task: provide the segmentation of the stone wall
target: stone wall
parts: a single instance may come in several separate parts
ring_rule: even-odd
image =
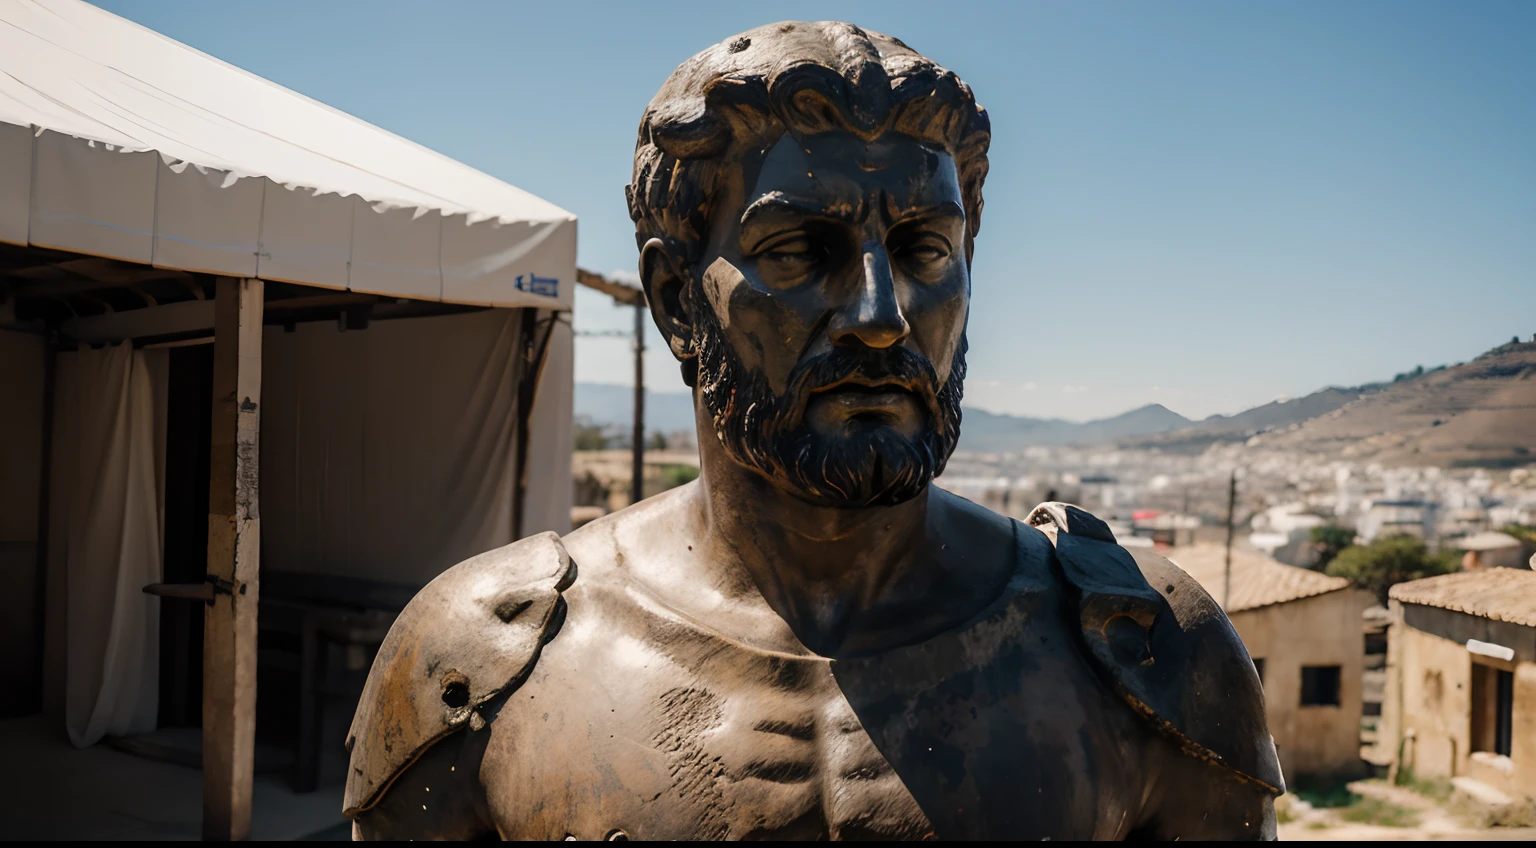
[[[1384,714],[1383,738],[1392,740],[1400,769],[1407,769],[1420,778],[1470,777],[1513,797],[1536,796],[1536,629],[1457,612],[1392,601],[1393,624],[1389,632],[1388,685]],[[1513,715],[1511,755],[1506,758],[1474,750],[1472,722],[1474,663],[1513,672]],[[1515,649],[1515,658],[1509,662],[1472,654],[1465,645],[1470,638]]]
[[[1231,618],[1251,657],[1264,660],[1263,679],[1268,720],[1287,781],[1293,782],[1300,775],[1351,775],[1361,771],[1360,738],[1364,652],[1362,613],[1371,600],[1367,593],[1346,589],[1317,596],[1234,613]],[[1302,706],[1302,667],[1339,665],[1341,671],[1338,706]]]

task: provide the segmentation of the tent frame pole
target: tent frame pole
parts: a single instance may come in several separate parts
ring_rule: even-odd
[[[250,836],[253,781],[260,542],[259,497],[259,418],[261,395],[261,352],[264,282],[259,279],[220,277],[216,281],[207,581],[211,596],[204,614],[202,719],[203,723],[203,838],[242,841]]]

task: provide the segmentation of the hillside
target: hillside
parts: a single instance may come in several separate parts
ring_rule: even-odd
[[[1453,466],[1510,466],[1536,461],[1536,342],[1505,344],[1470,362],[1398,380],[1290,431],[1260,435],[1258,443],[1268,448],[1337,455],[1342,458],[1397,464]]]
[[[965,408],[959,450],[993,453],[1014,452],[1033,446],[1054,446],[1103,443],[1160,433],[1184,427],[1192,422],[1159,404],[1151,404],[1114,417],[1078,423],[1059,419],[1041,419],[997,414],[970,408]]]
[[[633,389],[629,386],[577,382],[575,386],[573,405],[574,415],[579,419],[584,418],[597,425],[624,428],[631,426],[633,411]],[[647,432],[669,433],[695,430],[691,395],[681,392],[647,392],[645,401],[646,427]]]
[[[1122,447],[1155,448],[1182,453],[1197,453],[1217,442],[1244,441],[1256,434],[1283,430],[1311,419],[1327,414],[1382,388],[1384,383],[1351,388],[1329,387],[1302,397],[1268,403],[1233,415],[1214,415],[1185,427],[1162,433],[1122,441]]]

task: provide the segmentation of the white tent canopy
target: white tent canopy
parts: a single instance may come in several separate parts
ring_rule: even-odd
[[[250,584],[267,547],[274,571],[420,583],[454,562],[530,533],[570,530],[572,346],[569,318],[575,283],[575,216],[524,191],[78,0],[0,0],[0,258],[9,263],[0,363],[25,365],[0,372],[0,446],[51,457],[31,465],[33,477],[0,473],[0,503],[49,502],[45,517],[0,526],[0,555],[16,543],[41,547],[48,625],[45,692],[57,692],[76,744],[155,726],[158,612],[143,587],[164,573],[168,424],[173,396],[172,364],[185,353],[134,345],[158,337],[155,347],[206,339],[221,308],[240,319],[219,326],[212,384],[248,387],[265,408],[233,409],[234,390],[217,397],[245,434],[264,433],[257,470],[267,517],[253,544],[208,553],[209,573]],[[255,668],[254,632],[210,647],[223,689],[220,724],[204,735],[225,770],[205,769],[208,798],[232,798],[241,779],[249,814],[250,746],[233,768],[236,737],[253,728],[253,688],[232,705],[235,668]],[[394,304],[367,334],[309,319],[261,329],[264,314],[296,302],[366,302],[372,311],[375,296],[496,309]],[[139,285],[114,262],[51,255],[52,250],[156,267],[139,282],[187,285],[175,300],[135,289],[144,306],[115,310],[106,295]],[[255,455],[231,451],[209,482],[233,495]],[[257,280],[355,291],[359,296],[297,296]],[[82,315],[64,298],[81,282],[106,311]],[[57,351],[39,330],[53,324],[80,348]],[[243,832],[222,812],[210,819],[225,837]],[[235,439],[235,428],[214,416],[214,439]],[[45,321],[34,308],[44,301],[65,303]],[[30,591],[0,612],[32,607]],[[182,271],[241,279],[197,280]]]
[[[575,276],[576,223],[573,215],[529,193],[78,0],[0,0],[0,240],[176,269],[289,282],[405,298],[493,306],[571,309]]]

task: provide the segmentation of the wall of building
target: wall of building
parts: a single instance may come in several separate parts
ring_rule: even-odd
[[[45,344],[41,335],[0,330],[0,682],[0,719],[32,712],[38,707],[37,691],[38,613],[37,602],[39,503],[43,430]]]
[[[1526,557],[1523,548],[1517,545],[1512,547],[1473,551],[1468,551],[1463,555],[1462,564],[1462,570],[1475,570],[1481,568],[1521,568],[1526,566]]]
[[[1392,602],[1393,624],[1389,631],[1388,687],[1383,735],[1395,742],[1400,768],[1409,768],[1418,777],[1471,777],[1512,796],[1536,796],[1536,629],[1451,611]],[[1514,672],[1512,744],[1508,760],[1472,752],[1472,679],[1474,662]],[[1515,649],[1514,660],[1506,662],[1471,654],[1465,645],[1470,638]]]
[[[1268,721],[1287,781],[1303,775],[1343,775],[1360,771],[1360,723],[1362,712],[1362,676],[1364,657],[1361,614],[1371,601],[1368,593],[1347,589],[1323,595],[1235,613],[1230,618],[1253,658],[1265,660],[1263,676]],[[1340,703],[1336,706],[1302,706],[1302,666],[1325,666],[1340,665]]]

